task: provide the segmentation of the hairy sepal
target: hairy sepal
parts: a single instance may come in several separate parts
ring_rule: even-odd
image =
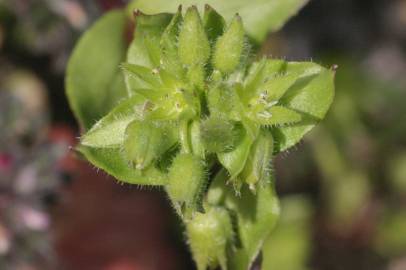
[[[211,207],[204,213],[197,213],[186,225],[188,241],[192,251],[193,257],[196,262],[198,270],[204,270],[208,268],[213,269],[220,265],[222,270],[227,270],[227,257],[228,249],[230,248],[233,235],[233,230],[231,220],[229,214],[225,209],[218,207]]]
[[[189,153],[180,153],[175,158],[169,170],[168,177],[168,183],[166,187],[166,190],[173,205],[178,214],[186,220],[189,220],[193,215],[201,206],[201,195],[204,189],[204,187],[207,181],[207,176],[204,161],[199,157]]]

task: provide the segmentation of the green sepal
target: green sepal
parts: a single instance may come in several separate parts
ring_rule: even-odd
[[[163,33],[160,41],[161,57],[161,67],[174,76],[176,76],[179,78],[183,77],[184,70],[180,61],[178,53],[178,38],[181,26],[183,22],[183,18],[182,14],[181,7],[179,7],[178,11],[173,17],[171,21],[168,26]]]
[[[192,87],[195,87],[201,90],[203,90],[205,87],[205,79],[206,77],[205,70],[204,66],[200,64],[195,64],[197,65],[192,65],[188,67],[186,75],[188,80]]]
[[[258,98],[263,92],[267,90],[267,84],[272,84],[277,77],[282,75],[284,71],[284,67],[286,66],[286,62],[282,60],[274,59],[270,59],[262,58],[261,60],[252,64],[248,70],[248,74],[244,82],[243,88],[238,92],[243,103],[248,104],[252,98]],[[269,92],[273,91],[270,88]],[[277,80],[275,84],[278,84]]]
[[[191,149],[191,151],[193,154],[202,158],[205,158],[205,149],[204,145],[202,141],[201,130],[201,125],[200,121],[196,120],[193,120],[190,124],[188,130]]]
[[[112,111],[100,120],[86,133],[81,138],[81,144],[85,146],[99,148],[103,148],[120,147],[124,141],[125,135],[125,130],[128,124],[135,119],[140,118],[142,113],[142,108],[145,101],[143,97],[136,95],[119,103]]]
[[[165,185],[167,181],[166,175],[156,168],[152,166],[142,171],[136,170],[129,165],[122,152],[122,149],[118,148],[95,148],[78,145],[77,150],[84,155],[86,159],[96,167],[100,168],[120,181],[131,184],[145,185],[158,186]]]
[[[197,93],[191,92],[187,89],[179,88],[173,89],[161,88],[162,93],[162,97],[159,101],[155,102],[148,112],[145,118],[152,120],[164,120],[168,121],[175,120],[188,120],[192,119],[200,114],[200,101]]]
[[[124,154],[129,163],[134,165],[134,169],[143,170],[148,167],[176,143],[177,139],[174,130],[177,127],[168,122],[139,120],[135,120],[128,125],[125,131],[125,139],[123,145]]]
[[[141,65],[152,69],[158,67],[160,63],[160,50],[159,46],[162,34],[165,29],[168,25],[173,15],[168,13],[163,13],[152,15],[147,15],[137,10],[134,14],[135,29],[134,33],[134,37],[127,51],[127,62],[132,64]]]
[[[252,97],[256,96],[256,92],[263,83],[265,80],[267,75],[266,72],[266,67],[267,61],[264,57],[261,60],[252,64],[248,71],[248,73],[244,81],[244,84],[242,88],[238,88],[237,91],[241,100],[244,104],[248,104],[248,103]]]
[[[272,134],[268,130],[264,129],[260,131],[258,137],[252,147],[245,166],[239,177],[243,181],[248,184],[250,189],[255,192],[257,184],[266,184],[267,181],[269,181],[271,173],[271,163],[273,152],[273,141]]]
[[[173,15],[168,13],[164,13],[153,15],[148,15],[144,14],[137,10],[134,15],[135,17],[135,26],[134,37],[127,51],[127,63],[137,65],[152,69],[155,69],[159,67],[161,58],[159,46],[162,34],[169,23]],[[125,82],[126,80],[127,91],[129,95],[133,94],[134,89],[143,88],[148,88],[141,79],[135,76],[127,76],[128,74],[126,74]]]
[[[217,154],[218,159],[222,165],[226,168],[230,175],[230,179],[234,181],[238,178],[237,177],[241,172],[243,170],[250,152],[250,149],[253,143],[253,139],[245,133],[242,138],[241,142],[237,145],[235,147],[232,151],[228,152],[220,153]]]
[[[260,128],[260,123],[257,122],[252,120],[252,119],[242,113],[241,112],[240,119],[241,117],[241,121],[244,127],[247,132],[247,135],[253,140],[255,140],[259,132]]]
[[[201,139],[200,121],[196,120],[184,120],[179,122],[179,136],[182,153],[190,153],[202,158],[203,160],[205,157],[205,151],[204,146]]]
[[[142,88],[147,88],[156,89],[161,87],[162,83],[160,79],[159,73],[158,70],[154,70],[146,67],[129,63],[123,63],[122,62],[121,67],[126,75],[132,78],[136,78],[138,82],[138,84],[132,84],[130,85],[131,89],[130,88],[131,92],[135,92],[135,89]]]

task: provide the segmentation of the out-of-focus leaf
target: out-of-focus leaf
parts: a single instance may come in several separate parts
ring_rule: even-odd
[[[376,250],[382,255],[388,257],[404,256],[404,252],[406,248],[406,214],[403,207],[395,210],[391,209],[392,210],[387,209],[384,214],[382,220],[379,225],[377,231],[374,241],[374,245]]]
[[[288,196],[281,200],[281,216],[276,227],[269,236],[265,242],[262,252],[262,270],[276,269],[291,270],[303,270],[308,269],[306,265],[309,258],[311,246],[310,231],[310,220],[312,213],[312,207],[308,199],[299,195],[295,195],[291,196]]]
[[[203,11],[203,5],[207,4],[211,6],[224,16],[226,20],[230,21],[237,12],[243,18],[245,28],[249,35],[258,42],[264,41],[267,33],[279,30],[289,18],[296,14],[309,0],[235,0],[231,1],[219,0],[208,0],[204,1],[192,0],[177,0],[173,1],[163,0],[134,0],[128,7],[129,12],[135,9],[139,9],[146,13],[151,14],[162,12],[173,12],[180,5],[187,6],[196,5]]]
[[[85,129],[89,129],[92,125],[112,109],[116,105],[117,101],[125,96],[125,87],[123,77],[119,69],[119,64],[125,59],[126,48],[124,34],[126,17],[124,11],[111,11],[98,20],[84,35],[80,40],[75,48],[68,64],[66,82],[66,89],[69,102],[72,109],[79,122]]]
[[[208,194],[208,203],[216,205],[223,205],[232,212],[235,217],[237,232],[237,244],[233,252],[229,257],[230,259],[228,263],[229,269],[236,270],[248,270],[259,253],[265,240],[269,235],[275,225],[279,215],[279,203],[274,191],[272,183],[268,183],[258,186],[255,196],[245,185],[241,190],[241,194],[237,195],[230,187],[226,186],[227,176],[225,172],[221,171],[216,177],[209,189]]]

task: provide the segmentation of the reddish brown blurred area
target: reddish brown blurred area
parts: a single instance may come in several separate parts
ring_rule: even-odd
[[[53,210],[54,238],[56,250],[64,269],[109,270],[129,270],[182,269],[179,260],[181,256],[171,241],[172,229],[169,225],[172,217],[166,201],[158,191],[148,190],[141,190],[137,187],[119,184],[112,178],[92,167],[86,162],[78,159],[72,154],[69,159],[64,162],[72,169],[74,163],[75,170],[71,172],[73,176],[72,184],[62,191],[60,204]]]

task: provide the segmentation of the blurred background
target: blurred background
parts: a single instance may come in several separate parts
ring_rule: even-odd
[[[312,60],[327,66],[338,64],[335,100],[326,120],[309,134],[303,142],[289,151],[278,156],[275,162],[276,184],[282,207],[282,216],[276,229],[266,242],[264,252],[270,254],[263,262],[265,269],[288,270],[406,270],[406,0],[313,0],[279,32],[270,35],[261,49],[262,54],[294,60]],[[70,148],[75,145],[79,131],[64,94],[64,74],[67,60],[78,37],[95,20],[107,10],[127,4],[125,0],[0,0],[0,269],[9,270],[77,270],[151,270],[194,269],[179,223],[163,192],[118,184],[111,178],[74,156]]]

